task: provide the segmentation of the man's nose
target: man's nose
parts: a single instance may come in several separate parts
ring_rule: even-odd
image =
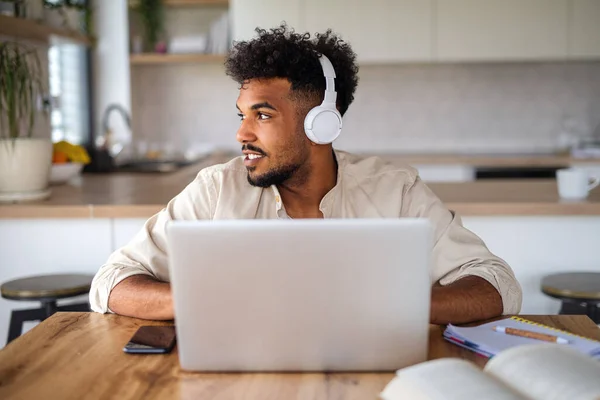
[[[243,120],[237,132],[236,136],[236,140],[240,143],[245,143],[252,142],[256,140],[256,136],[250,124]]]

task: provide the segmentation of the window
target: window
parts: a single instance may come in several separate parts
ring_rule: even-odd
[[[90,102],[87,49],[83,46],[71,44],[57,44],[50,47],[48,52],[49,66],[49,88],[52,99],[52,107],[50,117],[53,142],[64,140],[77,144],[86,144],[90,134]]]

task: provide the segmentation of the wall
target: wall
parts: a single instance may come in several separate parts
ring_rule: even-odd
[[[543,152],[555,150],[563,118],[574,118],[585,125],[594,126],[600,122],[600,62],[572,62],[568,63],[521,63],[363,66],[360,71],[360,80],[355,100],[345,117],[345,127],[336,147],[352,151],[373,152]],[[135,66],[132,75],[132,107],[135,137],[157,142],[168,141],[179,147],[201,142],[210,142],[216,146],[238,150],[234,134],[239,123],[235,106],[237,87],[224,73],[223,67],[217,63],[156,66]]]

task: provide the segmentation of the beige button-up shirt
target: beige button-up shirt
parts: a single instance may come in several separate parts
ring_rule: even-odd
[[[415,217],[430,218],[434,231],[434,244],[432,258],[432,283],[439,280],[442,285],[447,285],[463,277],[471,275],[478,276],[491,283],[501,295],[505,314],[519,313],[522,297],[521,289],[510,267],[501,259],[492,254],[475,234],[463,227],[459,217],[447,209],[425,184],[419,178],[416,170],[408,166],[398,166],[387,164],[377,157],[363,158],[336,150],[338,173],[336,186],[324,196],[320,204],[320,210],[325,218],[372,218]],[[166,232],[167,223],[172,220],[235,219],[267,219],[288,218],[276,186],[267,189],[251,186],[247,180],[247,173],[242,157],[238,157],[225,164],[216,165],[201,170],[195,179],[162,210],[148,220],[142,230],[125,246],[115,251],[97,273],[93,281],[90,292],[90,302],[93,310],[102,313],[110,312],[108,302],[110,291],[123,279],[138,274],[149,275],[161,281],[169,281]]]

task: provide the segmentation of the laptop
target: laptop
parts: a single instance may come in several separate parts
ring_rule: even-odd
[[[173,294],[179,358],[182,369],[194,371],[391,371],[426,360],[427,353],[431,280],[429,264],[432,246],[431,227],[427,219],[321,219],[317,220],[244,220],[172,221],[167,229],[170,276]]]

